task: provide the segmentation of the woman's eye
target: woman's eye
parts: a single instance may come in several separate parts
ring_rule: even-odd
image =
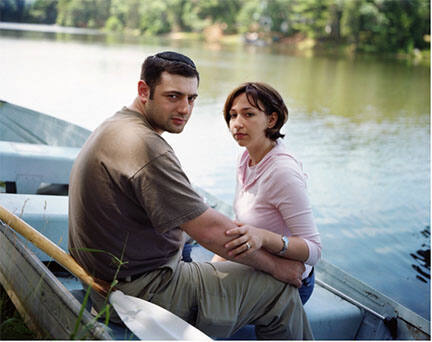
[[[254,115],[254,113],[246,113],[246,116],[249,117],[253,117]]]
[[[233,119],[237,117],[237,114],[228,114],[230,115],[230,119]]]

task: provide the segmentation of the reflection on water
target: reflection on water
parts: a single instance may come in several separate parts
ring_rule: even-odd
[[[145,56],[161,50],[174,49],[189,55],[195,60],[201,74],[199,97],[192,117],[182,135],[163,134],[174,148],[190,180],[227,202],[232,203],[235,184],[235,166],[239,148],[230,136],[221,113],[226,94],[238,84],[247,80],[260,80],[270,83],[283,94],[290,112],[290,118],[284,129],[286,147],[302,161],[309,178],[308,187],[314,212],[324,245],[323,257],[426,318],[430,316],[430,262],[428,258],[430,247],[430,229],[424,230],[430,223],[430,71],[428,67],[411,66],[399,61],[357,57],[353,58],[305,57],[284,54],[264,49],[239,46],[217,47],[197,42],[150,41],[143,44],[107,44],[84,39],[56,40],[53,36],[39,39],[6,35],[0,31],[0,95],[2,99],[38,110],[92,129],[124,105],[129,105],[136,91],[136,83],[141,63]]]
[[[423,243],[421,247],[423,248],[418,250],[417,249],[416,253],[410,253],[410,255],[417,263],[411,265],[413,269],[417,272],[416,278],[425,283],[430,282],[430,252],[431,254],[430,245],[430,226],[428,226],[420,233],[425,237],[429,243]]]

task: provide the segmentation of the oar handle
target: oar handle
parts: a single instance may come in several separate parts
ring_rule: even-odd
[[[54,259],[76,276],[96,291],[105,295],[108,291],[107,286],[99,283],[82,268],[71,256],[66,253],[59,247],[39,232],[24,221],[0,205],[0,219],[10,227],[20,234],[41,250]]]

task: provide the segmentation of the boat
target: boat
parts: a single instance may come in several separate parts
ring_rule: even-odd
[[[3,187],[0,197],[0,204],[39,231],[67,251],[67,224],[68,200],[67,193],[70,168],[80,148],[89,135],[90,131],[62,120],[0,100],[0,181]],[[89,304],[83,305],[85,294],[81,284],[75,277],[40,250],[11,230],[4,222],[0,222],[0,282],[30,329],[40,338],[69,339],[138,339],[124,326],[96,320]],[[430,340],[430,322],[424,318],[352,276],[326,260],[322,260],[315,266],[316,284],[313,294],[305,307],[315,338],[319,340]],[[198,187],[194,187],[210,206],[232,218],[232,207]],[[192,259],[196,261],[209,261],[213,254],[195,243],[192,247]],[[251,340],[255,338],[253,326],[246,326],[230,338]]]

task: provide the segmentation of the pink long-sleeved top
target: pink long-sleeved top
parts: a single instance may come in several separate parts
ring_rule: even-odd
[[[306,188],[306,176],[303,171],[302,164],[286,151],[281,143],[277,142],[276,146],[269,152],[265,156],[257,165],[249,166],[250,158],[247,150],[241,155],[237,171],[237,183],[234,204],[234,210],[238,221],[271,231],[282,235],[299,237],[303,238],[309,248],[309,256],[305,263],[306,270],[303,275],[303,279],[308,276],[313,266],[317,263],[321,256],[321,242],[320,235],[315,224]]]

